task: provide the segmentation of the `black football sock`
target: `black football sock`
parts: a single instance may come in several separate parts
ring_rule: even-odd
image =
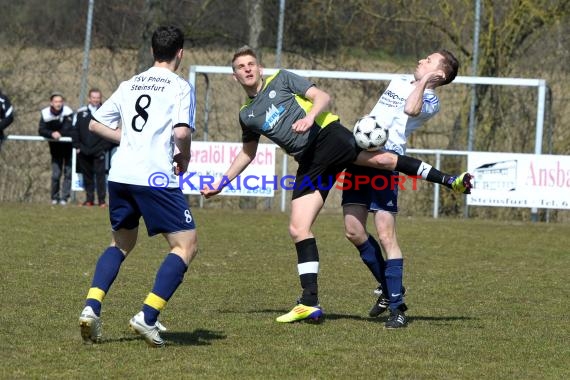
[[[315,238],[311,238],[300,241],[295,244],[298,258],[298,271],[303,292],[299,302],[304,305],[309,306],[314,306],[318,305],[318,281],[319,259],[318,251]]]
[[[441,184],[451,188],[451,184],[456,177],[444,173],[434,168],[430,165],[418,159],[409,156],[399,155],[397,161],[395,170],[411,176],[421,177],[421,178],[430,182]]]

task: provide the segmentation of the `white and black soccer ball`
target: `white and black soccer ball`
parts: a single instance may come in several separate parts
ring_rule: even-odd
[[[384,146],[388,139],[388,129],[378,123],[377,119],[373,116],[369,115],[358,119],[354,127],[353,132],[354,137],[357,144],[360,148],[371,151],[378,150],[383,146]]]

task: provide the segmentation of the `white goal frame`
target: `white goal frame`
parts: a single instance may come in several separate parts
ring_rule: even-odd
[[[505,86],[536,87],[538,92],[537,108],[536,113],[535,142],[534,154],[542,154],[542,147],[546,101],[546,81],[542,79],[514,78],[486,77],[457,76],[451,84],[494,85]],[[397,73],[355,72],[343,71],[305,70],[287,69],[290,71],[304,77],[353,80],[370,80],[389,81],[402,75]],[[197,90],[197,74],[204,74],[206,77],[208,87],[209,83],[207,74],[220,74],[231,75],[233,72],[231,67],[227,66],[219,66],[197,65],[189,67],[189,83]],[[263,72],[265,76],[275,74],[279,69],[275,68],[264,68]],[[282,191],[281,204],[281,210],[285,211],[285,195]],[[284,159],[283,173],[286,174],[288,160]],[[208,117],[208,104],[206,104],[205,117],[206,121]],[[438,197],[434,201],[434,206],[438,204]],[[206,94],[206,103],[208,102],[208,91]],[[531,213],[536,213],[537,209],[532,209]],[[413,153],[414,149],[408,149],[409,152]],[[468,152],[455,152],[461,154],[465,154]],[[207,134],[203,137],[207,140]]]
[[[546,81],[542,79],[512,78],[486,77],[457,76],[452,84],[498,85],[507,86],[532,87],[537,87],[538,93],[536,120],[535,154],[542,154],[542,146],[546,97]],[[401,76],[402,74],[365,72],[335,71],[309,70],[297,70],[293,69],[289,71],[305,77],[337,79],[362,80],[381,80],[388,81]],[[232,68],[227,66],[210,66],[199,65],[195,66],[191,66],[189,72],[189,82],[196,90],[196,78],[198,73],[207,74],[233,74]],[[264,75],[272,75],[280,69],[272,68],[263,68]]]

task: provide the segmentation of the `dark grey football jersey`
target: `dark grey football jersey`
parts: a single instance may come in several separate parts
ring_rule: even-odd
[[[317,135],[319,131],[331,122],[340,119],[336,115],[326,112],[319,114],[310,130],[303,134],[294,133],[291,127],[294,122],[305,117],[312,106],[312,102],[304,96],[308,89],[315,84],[300,76],[285,70],[281,70],[272,76],[267,78],[262,89],[255,98],[250,99],[240,110],[239,117],[243,132],[243,142],[259,140],[260,135],[264,135],[291,155],[297,157],[302,154],[304,150]]]

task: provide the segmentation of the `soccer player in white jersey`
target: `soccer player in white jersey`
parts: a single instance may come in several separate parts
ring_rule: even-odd
[[[359,251],[361,258],[379,283],[377,291],[379,298],[370,311],[370,316],[375,317],[389,309],[391,314],[385,324],[386,328],[399,328],[407,326],[406,307],[404,300],[405,289],[402,284],[403,270],[403,256],[396,238],[396,223],[398,188],[397,184],[398,172],[368,168],[352,165],[346,171],[352,176],[366,175],[374,180],[358,188],[344,189],[342,201],[346,236]],[[439,50],[420,60],[413,75],[408,75],[391,81],[370,113],[378,119],[382,125],[389,127],[389,138],[384,149],[401,155],[405,154],[408,136],[436,114],[441,107],[434,88],[450,83],[456,76],[459,64],[453,54],[446,50]],[[379,242],[366,231],[366,223],[369,212],[373,213]],[[383,258],[381,248],[386,252],[387,260]]]
[[[101,303],[118,274],[121,264],[136,244],[140,216],[144,218],[148,235],[162,234],[168,243],[169,252],[157,272],[153,288],[144,301],[141,311],[130,320],[130,327],[152,347],[162,347],[165,343],[159,333],[164,328],[158,321],[158,316],[182,281],[188,266],[197,253],[197,239],[194,220],[187,202],[178,184],[177,176],[187,170],[190,158],[191,135],[194,129],[195,95],[190,85],[175,73],[183,57],[184,36],[180,29],[173,27],[158,27],[152,35],[152,47],[154,66],[122,83],[109,99],[96,111],[90,124],[90,130],[120,145],[113,157],[108,180],[110,221],[112,226],[112,242],[99,258],[83,310],[79,319],[81,335],[85,343],[96,343],[101,341]],[[117,127],[119,121],[122,128]]]

